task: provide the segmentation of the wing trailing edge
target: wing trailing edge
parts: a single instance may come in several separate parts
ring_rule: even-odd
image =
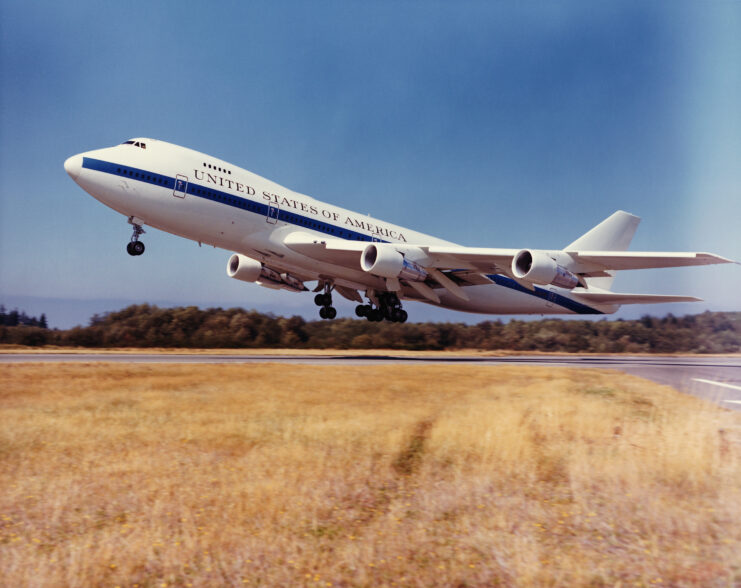
[[[714,254],[699,252],[638,252],[616,251],[581,251],[565,250],[577,263],[587,267],[593,266],[595,270],[599,269],[610,270],[623,270],[650,269],[730,263],[735,263],[731,260]]]

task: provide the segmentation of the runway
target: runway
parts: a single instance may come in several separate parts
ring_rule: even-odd
[[[490,357],[477,355],[430,356],[426,355],[396,355],[392,353],[359,355],[335,353],[326,355],[244,354],[153,353],[100,353],[78,352],[44,353],[0,353],[0,363],[57,362],[97,362],[175,364],[238,364],[271,362],[322,365],[358,365],[417,364],[526,365],[579,368],[612,369],[639,376],[712,401],[730,409],[741,410],[741,357],[621,356],[591,356],[567,355]]]

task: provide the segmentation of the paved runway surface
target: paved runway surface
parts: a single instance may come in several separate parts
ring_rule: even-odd
[[[741,357],[696,357],[606,356],[589,356],[567,355],[491,357],[473,356],[396,356],[392,354],[344,355],[257,355],[180,353],[176,354],[66,353],[0,353],[0,363],[43,362],[191,363],[220,364],[270,362],[322,365],[442,364],[499,365],[534,365],[558,367],[583,367],[603,369],[612,369],[639,376],[718,403],[727,408],[741,410]]]

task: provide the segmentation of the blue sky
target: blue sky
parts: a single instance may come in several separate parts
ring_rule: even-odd
[[[160,138],[218,156],[311,196],[467,245],[499,247],[562,247],[619,208],[644,218],[631,249],[709,251],[741,260],[741,3],[728,1],[426,2],[56,2],[5,0],[0,6],[1,47],[0,124],[0,302],[48,314],[54,326],[84,322],[90,314],[132,302],[234,306],[314,317],[311,296],[274,292],[226,278],[228,252],[206,248],[151,229],[145,236],[147,254],[131,259],[123,250],[131,232],[124,218],[86,195],[64,172],[62,165],[67,156],[139,136]],[[740,309],[741,266],[621,273],[613,287],[619,291],[691,294],[707,300],[695,305],[625,307],[618,316]],[[487,317],[440,311],[426,305],[409,304],[412,319],[479,321]],[[351,312],[351,304],[339,305],[341,315]]]

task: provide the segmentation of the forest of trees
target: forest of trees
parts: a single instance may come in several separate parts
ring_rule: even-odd
[[[655,317],[645,316],[638,320],[602,320],[596,321],[547,319],[531,321],[486,321],[473,325],[458,323],[376,323],[351,319],[306,321],[298,316],[287,318],[236,308],[231,309],[186,307],[166,308],[143,304],[92,317],[88,326],[65,330],[47,329],[45,315],[36,320],[16,311],[7,314],[3,307],[0,328],[0,344],[102,347],[264,348],[404,349],[413,350],[474,349],[516,351],[666,353],[671,352],[728,353],[741,351],[741,312],[707,312],[698,315]]]
[[[45,314],[41,314],[39,318],[29,316],[17,309],[11,311],[7,311],[4,305],[0,305],[0,327],[5,326],[11,327],[20,326],[26,326],[39,327],[45,330],[48,326]]]

